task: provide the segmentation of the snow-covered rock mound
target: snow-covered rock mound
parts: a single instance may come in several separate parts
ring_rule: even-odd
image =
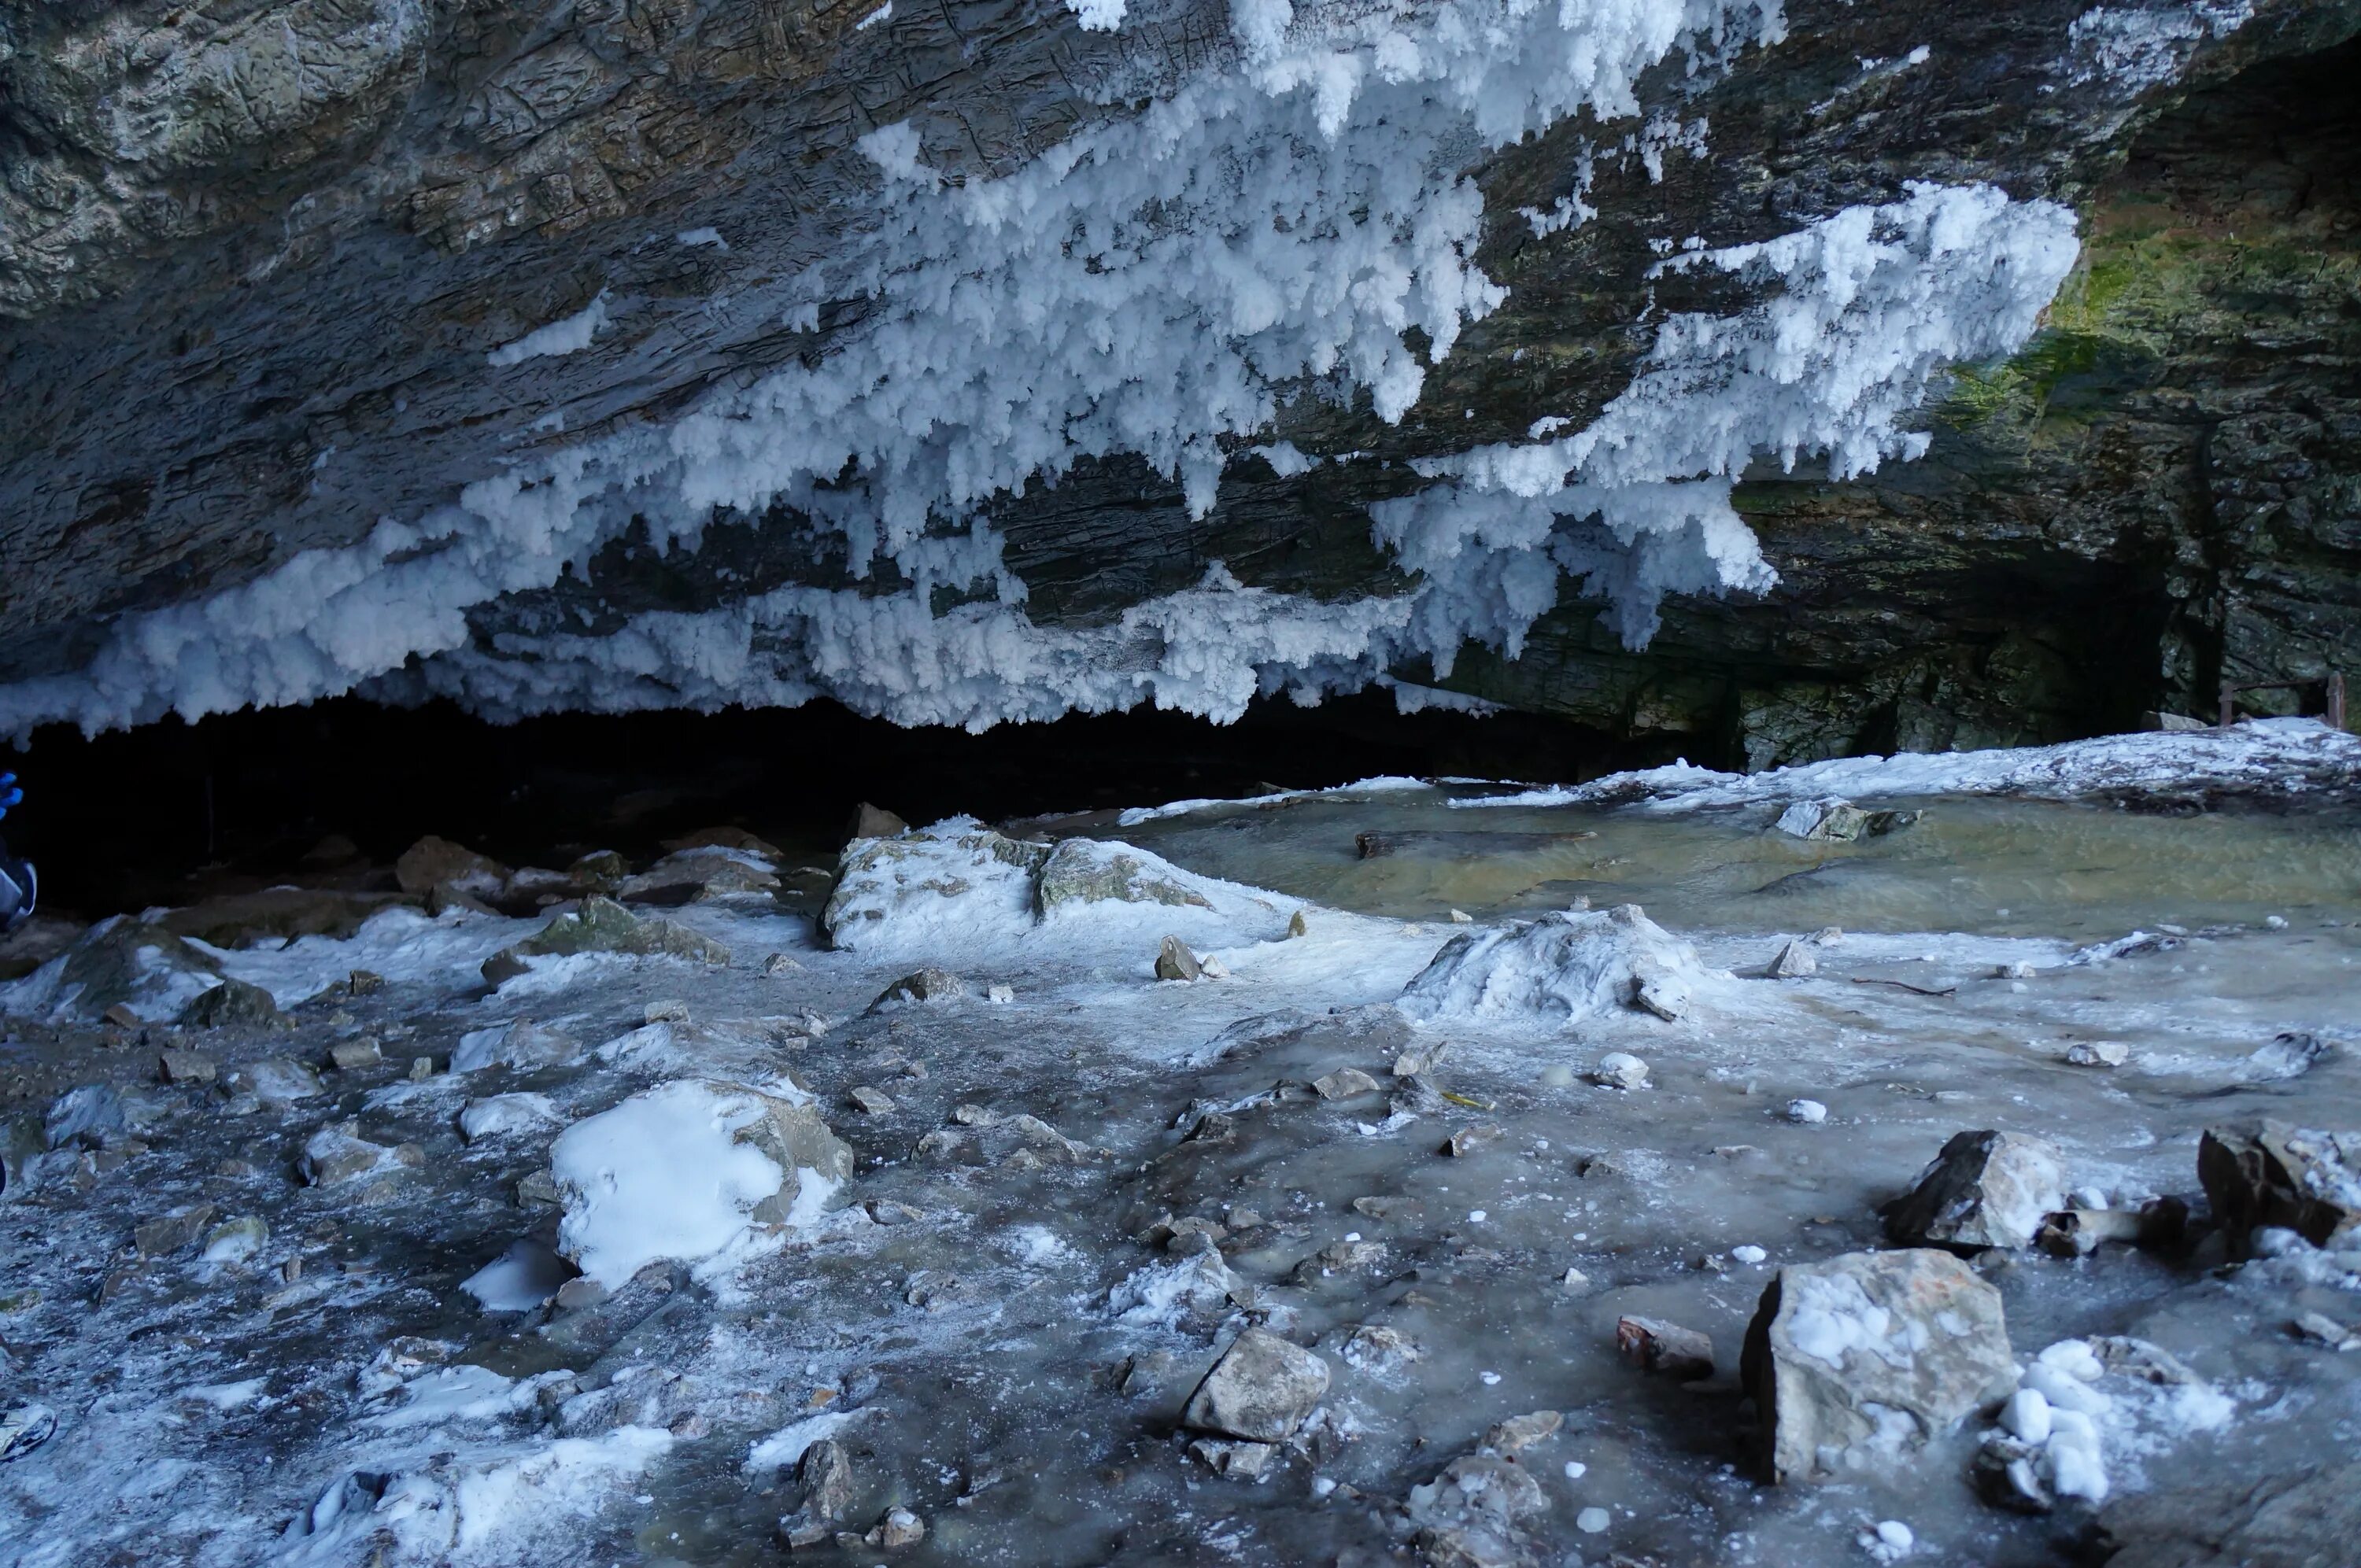
[[[1732,980],[1728,972],[1707,968],[1691,946],[1661,928],[1635,904],[1603,911],[1564,911],[1498,930],[1467,933],[1448,943],[1406,988],[1398,1006],[1413,1020],[1546,1018],[1554,1015],[1572,1021],[1637,1006],[1669,1020],[1685,1014],[1697,996]]]
[[[851,1151],[829,1130],[807,1094],[789,1090],[794,1098],[716,1080],[685,1080],[651,1088],[568,1128],[552,1146],[552,1171],[565,1206],[557,1249],[601,1286],[616,1288],[649,1262],[668,1259],[695,1263],[735,1249],[753,1224],[782,1226],[812,1222],[851,1173]]]
[[[1029,940],[1068,947],[1154,949],[1160,937],[1175,934],[1199,948],[1279,938],[1303,901],[1190,872],[1146,850],[1118,842],[1070,838],[1053,846],[1014,839],[963,817],[895,837],[857,839],[846,848],[822,924],[833,947],[870,957],[940,957],[1010,950]]]

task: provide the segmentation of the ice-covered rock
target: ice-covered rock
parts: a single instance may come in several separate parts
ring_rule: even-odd
[[[1196,955],[1181,938],[1176,936],[1166,936],[1161,940],[1153,966],[1156,980],[1169,981],[1191,981],[1202,978],[1204,971]]]
[[[1194,1430],[1251,1442],[1279,1443],[1290,1437],[1327,1391],[1330,1374],[1322,1357],[1264,1330],[1249,1328],[1238,1336],[1191,1395],[1183,1411],[1182,1423]]]
[[[1890,1464],[1986,1403],[2006,1396],[2017,1381],[1998,1291],[1948,1252],[1916,1249],[1845,1255],[1816,1264],[1785,1266],[1765,1290],[1746,1335],[1741,1381],[1756,1402],[1769,1469],[1774,1481],[1814,1478]]]
[[[66,949],[22,979],[0,986],[0,1013],[67,1020],[95,1021],[119,1006],[142,1024],[172,1022],[191,1002],[220,981],[220,964],[214,957],[155,923],[129,916],[115,916],[93,926]]]
[[[2361,1227],[2361,1132],[2309,1130],[2282,1121],[2266,1120],[2243,1127],[2213,1127],[2202,1134],[2198,1155],[2198,1173],[2216,1218],[2238,1253],[2246,1251],[2256,1232],[2269,1228],[2287,1228],[2320,1248],[2348,1245]]]
[[[1131,845],[1073,838],[1051,846],[1014,839],[962,817],[893,837],[857,839],[847,847],[822,923],[832,946],[874,956],[972,954],[1003,951],[1031,938],[1093,948],[1156,938],[1171,931],[1201,948],[1279,938],[1303,905],[1296,899],[1196,874]]]
[[[1464,933],[1453,938],[1405,989],[1398,1006],[1411,1018],[1424,1022],[1457,1018],[1550,1018],[1574,1022],[1595,1014],[1637,1007],[1670,1020],[1684,1015],[1697,998],[1731,977],[1705,966],[1692,947],[1652,922],[1638,905],[1626,905],[1606,911],[1565,911],[1498,929]]]
[[[416,1145],[388,1146],[360,1136],[357,1120],[348,1119],[320,1127],[304,1144],[299,1167],[307,1184],[316,1187],[337,1185],[385,1171],[423,1164],[423,1153]]]
[[[1798,839],[1849,841],[1863,836],[1870,815],[1842,799],[1835,797],[1797,802],[1784,809],[1773,825],[1778,831]]]
[[[1189,883],[1197,880],[1158,858],[1126,846],[1071,838],[1059,843],[1040,867],[1036,879],[1036,908],[1045,917],[1066,906],[1111,901],[1212,909],[1212,900]]]
[[[462,1110],[458,1118],[461,1134],[471,1144],[507,1134],[529,1130],[555,1121],[558,1114],[553,1102],[544,1095],[522,1091],[499,1094],[470,1101]]]
[[[1645,1087],[1649,1079],[1649,1066],[1642,1058],[1626,1052],[1609,1052],[1601,1058],[1590,1075],[1591,1081],[1601,1086],[1630,1090]]]
[[[678,902],[744,893],[774,892],[781,885],[772,857],[749,850],[714,844],[681,849],[660,859],[642,872],[621,879],[614,887],[617,897],[631,899],[669,898]]]
[[[467,1072],[498,1066],[529,1069],[558,1065],[574,1059],[579,1053],[579,1044],[570,1036],[525,1018],[462,1034],[450,1057],[450,1071]]]
[[[981,937],[1010,937],[1030,928],[1035,919],[1035,872],[1050,858],[1050,846],[1016,840],[960,817],[917,832],[854,839],[846,846],[821,923],[831,947],[869,955],[959,950]]]
[[[541,931],[489,957],[482,965],[483,978],[495,987],[529,971],[533,958],[601,952],[637,956],[669,956],[715,966],[728,965],[731,955],[724,945],[674,921],[635,916],[613,900],[596,895],[584,898],[577,909],[555,916]]]
[[[565,1205],[557,1249],[599,1284],[614,1289],[652,1260],[701,1261],[731,1248],[755,1225],[803,1224],[815,1220],[852,1173],[851,1151],[830,1132],[807,1094],[791,1098],[719,1080],[693,1079],[658,1085],[567,1128],[552,1147],[552,1171]]]
[[[1903,1245],[1930,1243],[1960,1247],[2022,1247],[2031,1245],[2047,1214],[2064,1207],[2065,1165],[2060,1151],[2044,1139],[1984,1129],[1956,1134],[1920,1175],[1911,1191],[1884,1211],[1888,1236]]]

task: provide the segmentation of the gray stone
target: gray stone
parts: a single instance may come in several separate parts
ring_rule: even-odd
[[[307,1064],[284,1058],[265,1058],[231,1069],[224,1076],[223,1084],[236,1094],[249,1094],[264,1104],[291,1103],[324,1092],[319,1074]]]
[[[1411,1078],[1430,1072],[1444,1057],[1451,1047],[1447,1037],[1430,1036],[1416,1041],[1397,1055],[1390,1069],[1396,1078]]]
[[[175,1047],[164,1050],[159,1057],[159,1076],[167,1083],[208,1083],[215,1080],[219,1067],[213,1058],[197,1050]]]
[[[216,1210],[211,1202],[202,1202],[180,1208],[166,1215],[139,1224],[134,1231],[134,1246],[142,1258],[153,1258],[171,1255],[192,1245],[213,1222]]]
[[[1185,942],[1176,936],[1167,936],[1162,939],[1155,962],[1155,977],[1161,981],[1191,981],[1202,978],[1204,972],[1199,959]]]
[[[873,1011],[915,1003],[933,1003],[963,996],[966,992],[965,983],[959,976],[942,969],[928,967],[902,977],[884,989],[872,1004]]]
[[[1932,1243],[1967,1248],[2027,1246],[2033,1242],[2046,1215],[2064,1206],[2065,1166],[2061,1152],[2044,1139],[1987,1130],[1956,1134],[1920,1176],[1911,1192],[1887,1208],[1884,1217],[1888,1237],[1905,1245]]]
[[[1145,860],[1118,847],[1083,839],[1069,839],[1056,845],[1035,877],[1036,911],[1045,916],[1064,906],[1106,901],[1211,908],[1210,902],[1199,893],[1150,867]]]
[[[1238,1442],[1200,1438],[1189,1444],[1189,1453],[1210,1470],[1226,1479],[1257,1481],[1262,1478],[1277,1451],[1274,1444],[1257,1442]]]
[[[1323,1101],[1340,1101],[1378,1092],[1379,1085],[1375,1078],[1359,1069],[1345,1068],[1332,1071],[1312,1080],[1312,1088]]]
[[[889,1113],[895,1109],[895,1102],[882,1091],[871,1086],[862,1085],[851,1089],[847,1093],[847,1100],[854,1108],[865,1113],[873,1115]]]
[[[1773,1481],[1814,1479],[1891,1464],[2015,1387],[2017,1372],[2006,1333],[2000,1293],[1953,1255],[1932,1248],[1846,1255],[1815,1264],[1785,1266],[1765,1290],[1747,1332],[1741,1367],[1741,1385],[1756,1404],[1767,1468]]]
[[[811,1519],[832,1521],[843,1519],[850,1511],[854,1499],[855,1477],[850,1452],[840,1441],[823,1438],[807,1448],[797,1464],[796,1481],[802,1496],[801,1510]]]
[[[185,1025],[202,1028],[268,1025],[281,1016],[271,994],[261,987],[234,979],[228,979],[201,993],[181,1011],[179,1021]]]
[[[329,1055],[332,1065],[339,1071],[357,1071],[381,1065],[384,1058],[379,1042],[371,1037],[335,1043],[330,1047]]]
[[[1803,942],[1791,940],[1784,945],[1765,970],[1766,977],[1775,979],[1810,978],[1817,973],[1817,959],[1810,946]]]
[[[1251,1442],[1279,1442],[1290,1437],[1328,1389],[1329,1369],[1321,1357],[1261,1329],[1247,1329],[1233,1343],[1193,1392],[1183,1411],[1183,1423],[1192,1429]]]

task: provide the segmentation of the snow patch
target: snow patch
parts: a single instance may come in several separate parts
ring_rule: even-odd
[[[785,1172],[765,1154],[733,1135],[763,1116],[756,1096],[703,1081],[689,1080],[660,1085],[569,1127],[552,1146],[552,1170],[566,1205],[559,1231],[560,1248],[590,1277],[611,1290],[649,1263],[664,1259],[699,1261],[721,1253],[744,1234],[755,1207],[782,1190]]]
[[[584,309],[538,328],[511,342],[497,347],[487,355],[487,363],[495,367],[511,367],[529,358],[568,356],[588,346],[598,330],[609,324],[608,291],[602,290]]]

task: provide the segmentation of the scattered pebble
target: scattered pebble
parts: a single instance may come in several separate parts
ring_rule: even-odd
[[[1750,1265],[1757,1265],[1765,1261],[1768,1255],[1763,1248],[1751,1245],[1741,1245],[1730,1249],[1730,1256],[1740,1263]]]
[[[1583,1508],[1576,1516],[1576,1521],[1577,1529],[1586,1533],[1594,1534],[1605,1532],[1611,1524],[1611,1517],[1607,1509],[1595,1506]]]
[[[1823,1103],[1811,1099],[1800,1098],[1790,1102],[1785,1109],[1785,1116],[1792,1122],[1803,1124],[1817,1124],[1826,1122],[1828,1108]]]

